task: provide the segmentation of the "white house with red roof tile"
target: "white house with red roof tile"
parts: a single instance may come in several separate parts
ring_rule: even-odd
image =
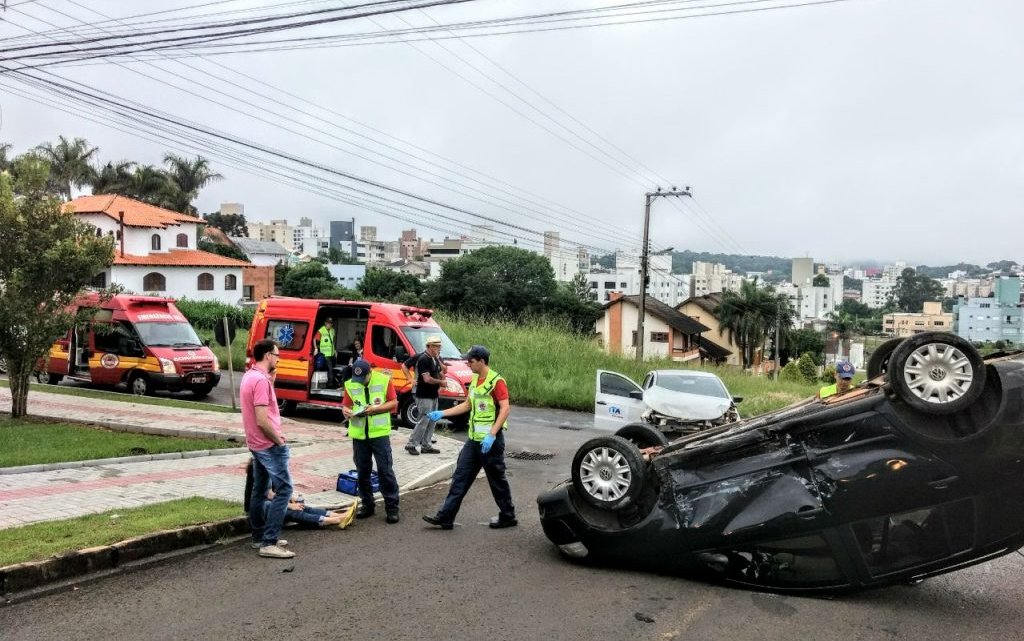
[[[109,235],[115,238],[115,258],[111,267],[96,277],[95,285],[103,287],[116,283],[135,293],[160,295],[197,300],[210,300],[236,305],[242,298],[243,269],[251,263],[197,250],[198,228],[203,222],[201,218],[164,209],[122,196],[107,194],[80,197],[65,204],[65,210],[95,227],[98,235]]]

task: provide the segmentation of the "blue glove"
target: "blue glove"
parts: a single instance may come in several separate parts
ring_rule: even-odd
[[[431,421],[435,422],[442,418],[442,411],[438,410],[435,410],[427,413],[427,418]]]
[[[481,443],[481,450],[483,454],[487,454],[490,450],[494,443],[496,438],[494,435],[488,434]]]

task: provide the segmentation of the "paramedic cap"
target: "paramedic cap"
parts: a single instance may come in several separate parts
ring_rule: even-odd
[[[485,347],[481,345],[473,345],[466,353],[461,356],[463,360],[475,359],[480,360],[489,361],[489,350]]]
[[[836,371],[840,378],[845,379],[851,379],[854,377],[855,367],[847,361],[839,361],[836,366]]]
[[[439,335],[432,335],[428,336],[425,342],[426,345],[441,345],[442,341]]]
[[[352,366],[352,373],[351,380],[356,383],[365,384],[371,370],[370,364],[364,359],[360,358],[355,361]]]

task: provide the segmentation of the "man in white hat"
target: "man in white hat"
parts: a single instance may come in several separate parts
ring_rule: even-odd
[[[440,450],[432,446],[432,438],[436,423],[427,415],[438,408],[439,389],[444,383],[445,366],[440,358],[442,343],[440,336],[432,335],[427,337],[425,351],[419,355],[414,368],[417,377],[414,395],[418,410],[419,419],[405,447],[406,451],[411,455],[440,453]]]

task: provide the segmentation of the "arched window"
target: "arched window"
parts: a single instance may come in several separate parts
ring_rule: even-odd
[[[153,291],[166,291],[166,281],[165,276],[157,272],[152,272],[144,276],[143,283],[143,290],[148,292]]]
[[[227,291],[233,291],[237,289],[237,277],[232,274],[225,275],[224,288]]]
[[[184,233],[179,233],[176,238],[176,246],[179,248],[186,248],[189,246],[188,241],[188,235]]]
[[[205,291],[214,290],[214,279],[212,274],[208,273],[201,273],[198,277],[198,290]]]
[[[159,251],[161,248],[161,239],[159,234],[153,234],[151,238],[151,249],[154,251]]]

